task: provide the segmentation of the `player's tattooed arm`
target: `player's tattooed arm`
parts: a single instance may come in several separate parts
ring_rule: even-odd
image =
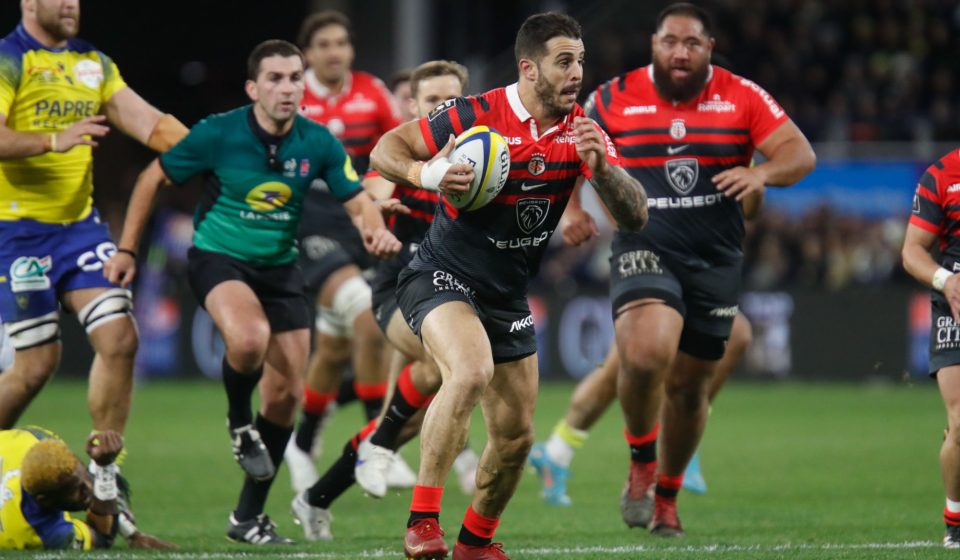
[[[647,224],[648,215],[647,195],[642,185],[622,168],[614,165],[607,165],[604,172],[594,174],[591,180],[597,193],[621,229],[631,231],[639,231]]]

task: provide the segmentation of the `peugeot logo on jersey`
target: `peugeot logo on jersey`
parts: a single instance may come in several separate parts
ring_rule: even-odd
[[[518,225],[525,234],[529,234],[545,222],[549,212],[551,201],[545,198],[524,198],[518,200],[516,206]]]
[[[288,202],[291,197],[292,192],[289,186],[280,182],[266,182],[255,187],[246,194],[245,202],[254,210],[260,212],[267,212],[281,208]]]
[[[681,195],[685,195],[691,192],[697,183],[699,172],[698,160],[695,158],[683,158],[666,161],[664,165],[667,179],[671,186]]]

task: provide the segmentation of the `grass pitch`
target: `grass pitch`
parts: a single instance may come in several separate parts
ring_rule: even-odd
[[[672,540],[657,539],[640,530],[628,530],[619,517],[618,496],[626,474],[628,457],[618,408],[611,410],[596,427],[574,461],[570,492],[575,504],[569,508],[548,507],[539,500],[537,477],[528,473],[507,510],[497,536],[513,559],[760,558],[820,559],[947,558],[956,554],[941,549],[943,496],[937,459],[945,417],[935,385],[924,380],[915,385],[882,385],[730,384],[717,401],[700,452],[709,491],[704,497],[681,493],[678,506],[688,536]],[[351,488],[333,507],[335,541],[266,550],[227,542],[224,537],[227,517],[237,498],[242,476],[231,455],[224,422],[226,402],[220,385],[206,381],[163,382],[138,386],[127,436],[128,457],[123,468],[134,487],[133,504],[142,529],[180,544],[178,553],[163,555],[130,551],[122,547],[102,554],[127,558],[169,557],[186,559],[279,558],[402,558],[402,539],[410,492],[396,492],[377,502]],[[60,433],[77,452],[90,426],[85,403],[86,383],[55,379],[43,392],[21,422],[41,425]],[[572,385],[550,384],[543,386],[536,416],[538,439],[544,439],[566,407]],[[361,421],[358,406],[342,409],[328,426],[321,469],[326,468]],[[303,537],[289,514],[290,490],[288,472],[282,469],[266,509],[284,535]],[[445,495],[441,522],[452,545],[468,502],[451,479]],[[484,441],[479,415],[472,426],[471,440],[476,447]],[[402,452],[411,464],[417,464],[416,444]],[[72,553],[44,553],[43,557],[73,557]]]

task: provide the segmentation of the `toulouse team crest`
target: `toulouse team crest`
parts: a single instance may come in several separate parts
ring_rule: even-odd
[[[546,170],[545,155],[541,153],[534,153],[531,157],[531,159],[528,165],[528,170],[531,174],[536,176],[542,174]]]
[[[698,160],[695,158],[683,158],[665,161],[664,167],[667,179],[671,186],[681,195],[686,195],[690,193],[697,183],[699,172]]]
[[[685,137],[687,132],[685,127],[685,123],[683,119],[673,119],[670,127],[669,132],[670,136],[676,140],[679,140]]]
[[[516,207],[518,225],[525,234],[529,234],[545,222],[549,212],[551,201],[545,198],[524,198],[518,200]]]

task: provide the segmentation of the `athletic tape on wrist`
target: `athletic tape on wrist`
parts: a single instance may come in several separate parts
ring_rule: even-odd
[[[441,158],[434,161],[424,163],[421,169],[421,187],[428,190],[438,191],[440,183],[453,163],[445,158]]]
[[[116,500],[119,494],[116,477],[117,472],[117,468],[115,464],[103,466],[94,463],[93,474],[94,481],[93,488],[94,496],[101,501],[111,501]]]
[[[946,269],[942,267],[935,272],[932,280],[932,284],[933,288],[941,292],[942,292],[945,286],[946,281],[954,274]]]

